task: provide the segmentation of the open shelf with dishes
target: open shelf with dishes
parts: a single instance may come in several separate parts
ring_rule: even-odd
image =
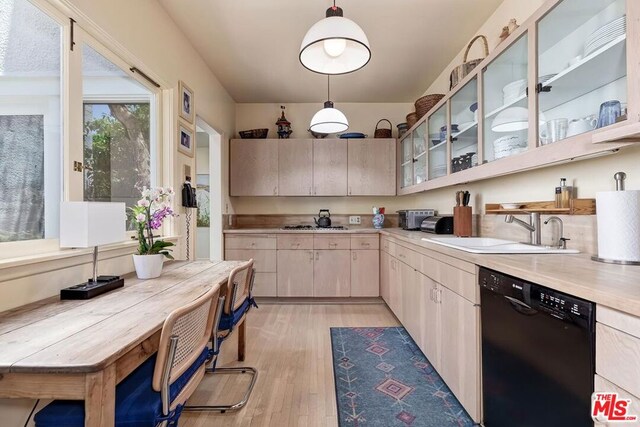
[[[418,183],[414,176],[399,183],[398,194],[406,194],[455,185],[591,157],[615,153],[640,141],[640,79],[626,79],[629,72],[640,73],[640,38],[629,35],[640,33],[640,2],[629,0],[559,0],[546,3],[492,52],[408,131],[424,126],[425,154],[417,153],[411,159],[424,158],[427,166],[426,179]]]

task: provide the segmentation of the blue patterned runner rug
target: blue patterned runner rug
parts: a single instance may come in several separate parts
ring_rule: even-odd
[[[331,328],[332,351],[339,423],[339,427],[424,427],[471,426],[475,424],[403,327],[381,328]]]

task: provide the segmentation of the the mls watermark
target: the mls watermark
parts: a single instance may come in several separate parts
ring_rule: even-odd
[[[591,414],[594,421],[599,422],[618,422],[622,423],[629,422],[634,422],[638,420],[638,415],[629,413],[631,404],[631,400],[622,398],[618,396],[618,393],[612,392],[596,392],[592,394],[592,407]]]

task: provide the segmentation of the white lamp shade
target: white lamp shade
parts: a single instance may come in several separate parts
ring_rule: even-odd
[[[315,132],[328,134],[333,133],[343,132],[347,130],[349,126],[346,116],[339,110],[334,108],[323,108],[316,113],[313,117],[310,124],[310,130]]]
[[[316,23],[309,29],[302,42],[299,57],[300,61],[305,68],[318,73],[333,75],[350,73],[364,67],[369,61],[371,57],[369,42],[363,30],[352,20],[339,16],[330,16]]]
[[[125,203],[81,202],[62,202],[60,208],[60,247],[67,248],[85,248],[114,243],[124,242],[126,238],[126,212]]]

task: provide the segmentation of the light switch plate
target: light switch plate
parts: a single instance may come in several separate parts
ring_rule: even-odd
[[[359,216],[350,216],[349,219],[349,224],[356,225],[362,224],[361,223],[361,217]]]

